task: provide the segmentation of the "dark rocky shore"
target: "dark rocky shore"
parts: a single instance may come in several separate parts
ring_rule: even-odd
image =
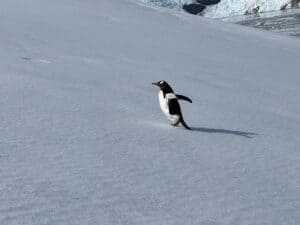
[[[193,14],[198,14],[202,12],[208,5],[213,5],[218,3],[222,0],[197,0],[196,3],[186,4],[183,5],[183,9],[187,12]]]

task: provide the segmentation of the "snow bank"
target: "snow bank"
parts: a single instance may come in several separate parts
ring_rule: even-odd
[[[140,0],[143,2],[149,5],[157,6],[161,7],[174,8],[182,8],[182,5],[189,3],[196,2],[192,0]]]
[[[221,2],[215,5],[210,6],[206,8],[204,16],[212,18],[220,18],[233,16],[242,15],[250,8],[251,9],[255,8],[256,6],[260,6],[260,12],[276,11],[280,10],[280,7],[284,4],[288,2],[288,0],[246,0],[222,0]],[[194,0],[140,0],[149,5],[162,7],[173,8],[181,8],[183,4],[197,2]]]
[[[207,17],[218,18],[234,16],[238,15],[242,15],[250,8],[252,9],[256,7],[256,6],[260,6],[260,12],[276,11],[280,10],[280,7],[287,2],[289,1],[287,0],[245,0],[223,0],[218,4],[208,8],[205,12],[205,16]]]

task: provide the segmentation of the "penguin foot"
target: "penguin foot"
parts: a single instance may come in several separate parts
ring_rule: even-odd
[[[175,127],[178,126],[178,125],[180,121],[178,121],[174,123],[171,123],[171,126]]]

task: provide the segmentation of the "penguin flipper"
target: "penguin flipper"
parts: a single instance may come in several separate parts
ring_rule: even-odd
[[[184,100],[189,102],[192,103],[192,100],[191,99],[187,97],[182,95],[176,94],[177,99],[180,100]]]

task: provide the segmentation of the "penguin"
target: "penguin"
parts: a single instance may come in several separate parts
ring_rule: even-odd
[[[180,106],[178,100],[184,100],[189,102],[192,103],[192,100],[186,96],[175,94],[173,90],[169,84],[166,81],[162,80],[161,81],[152,83],[154,85],[159,87],[160,89],[158,96],[159,100],[160,107],[162,111],[167,117],[171,122],[172,127],[173,126],[177,126],[181,121],[181,123],[186,129],[191,130],[191,129],[185,122],[183,118]]]

